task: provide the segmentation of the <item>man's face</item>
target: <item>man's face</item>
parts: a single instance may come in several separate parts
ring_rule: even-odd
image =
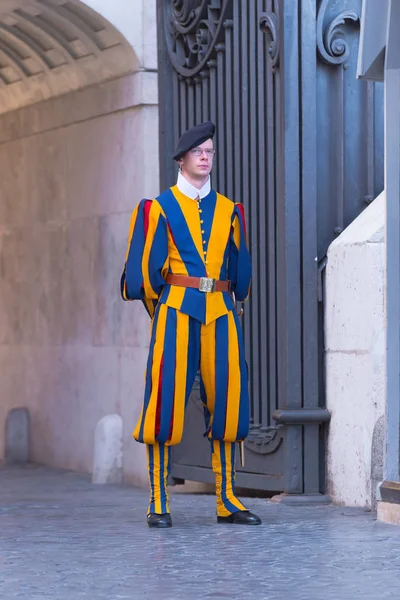
[[[182,169],[182,174],[194,179],[201,179],[207,177],[210,173],[213,165],[214,153],[213,140],[209,139],[186,153],[179,163]]]

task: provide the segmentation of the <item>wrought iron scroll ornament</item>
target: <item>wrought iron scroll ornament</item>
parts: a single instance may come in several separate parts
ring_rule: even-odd
[[[283,441],[283,426],[272,427],[272,426],[263,430],[256,428],[250,428],[249,434],[245,441],[245,446],[248,450],[257,454],[263,454],[261,455],[271,454],[277,451]]]
[[[358,14],[355,10],[349,10],[343,11],[338,15],[324,28],[325,15],[330,0],[322,0],[318,13],[317,20],[317,44],[318,52],[323,61],[331,65],[340,65],[345,63],[350,53],[350,47],[345,38],[345,33],[341,27],[346,24],[346,21],[351,21],[358,26],[360,18]]]
[[[206,62],[215,56],[217,42],[223,42],[224,30],[223,24],[225,19],[229,17],[228,8],[231,4],[230,0],[164,0],[165,22],[165,33],[169,55],[173,66],[178,73],[184,77],[192,77],[208,66]]]
[[[280,48],[279,37],[279,5],[280,4],[276,3],[275,12],[270,12],[262,13],[260,19],[260,26],[261,30],[269,36],[271,41],[268,48],[268,52],[271,58],[272,66],[274,69],[278,66],[279,60],[279,52]]]

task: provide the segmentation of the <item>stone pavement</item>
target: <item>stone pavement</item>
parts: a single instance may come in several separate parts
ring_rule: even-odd
[[[262,499],[247,499],[247,504],[263,518],[264,524],[255,528],[216,524],[214,496],[173,494],[172,503],[174,526],[171,530],[148,530],[145,521],[148,492],[129,487],[94,486],[87,477],[72,473],[32,466],[21,468],[0,468],[0,600],[136,600],[148,598],[154,600],[218,599],[263,600],[343,600],[400,598],[400,528],[376,522],[372,514],[359,510],[330,507],[287,507]]]

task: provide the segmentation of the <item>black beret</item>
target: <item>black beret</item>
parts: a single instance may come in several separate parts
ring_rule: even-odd
[[[173,159],[177,161],[181,158],[190,150],[196,147],[209,139],[212,139],[215,133],[215,125],[210,121],[199,124],[183,133],[178,143]]]

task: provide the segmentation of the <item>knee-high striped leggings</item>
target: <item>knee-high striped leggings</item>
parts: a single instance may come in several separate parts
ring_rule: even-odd
[[[228,516],[236,511],[247,510],[235,494],[235,443],[212,440],[212,466],[216,480],[216,500],[218,516]],[[164,514],[170,512],[167,482],[170,467],[171,447],[163,444],[156,443],[147,447],[150,489],[150,500],[148,513]]]

